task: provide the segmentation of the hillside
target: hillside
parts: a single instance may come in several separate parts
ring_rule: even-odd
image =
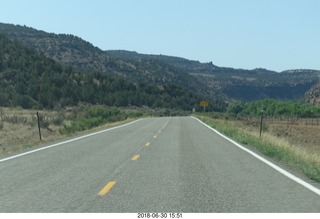
[[[216,91],[206,89],[204,84],[195,79],[192,75],[185,74],[179,69],[173,66],[157,60],[131,61],[120,59],[114,56],[107,55],[105,52],[80,38],[72,35],[47,33],[43,31],[39,31],[35,29],[18,25],[4,24],[0,23],[0,32],[6,34],[8,38],[17,40],[26,46],[60,63],[70,66],[75,69],[84,73],[89,71],[100,72],[109,75],[115,75],[120,76],[135,82],[143,81],[147,83],[150,83],[161,86],[172,84],[202,95],[207,96],[212,99],[223,99]]]
[[[314,105],[320,105],[320,83],[318,83],[309,90],[308,91],[307,93],[306,91],[305,97],[306,101]]]
[[[0,32],[4,33],[11,39],[16,39],[24,45],[37,51],[46,56],[66,65],[70,66],[74,69],[83,73],[92,71],[102,73],[106,75],[115,75],[120,76],[135,83],[143,81],[146,83],[161,87],[172,84],[200,95],[205,96],[212,100],[219,109],[224,105],[226,98],[244,101],[250,101],[267,98],[284,99],[289,100],[303,98],[305,93],[319,81],[319,71],[315,70],[290,70],[282,72],[277,72],[259,68],[251,70],[229,68],[216,66],[212,62],[206,63],[176,57],[161,55],[151,55],[141,54],[134,52],[120,50],[108,51],[103,51],[78,37],[72,35],[48,33],[24,26],[5,24],[0,23]]]
[[[110,57],[106,56],[103,52],[96,47],[78,37],[71,35],[63,34],[59,34],[49,33],[32,28],[24,26],[7,24],[0,23],[0,32],[4,33],[9,39],[15,39],[21,42],[25,46],[33,49],[38,52],[59,62],[75,67],[79,70],[87,71],[94,69],[98,71],[107,71],[106,63],[110,61]]]
[[[134,52],[119,50],[114,50],[112,51],[105,51],[108,55],[119,59],[139,61],[148,60],[157,60],[173,66],[180,69],[184,72],[195,77],[199,81],[205,84],[208,89],[218,90],[230,98],[245,101],[252,101],[265,98],[284,99],[298,99],[303,98],[306,92],[319,81],[320,71],[316,70],[301,69],[278,72],[272,71],[265,69],[258,68],[251,70],[229,68],[213,65],[212,62],[206,63],[201,63],[197,61],[193,61],[177,57],[173,57],[162,55],[147,55]]]
[[[133,106],[146,106],[154,108],[162,108],[186,110],[191,111],[204,97],[189,91],[173,84],[157,85],[147,83],[143,81],[137,82],[131,82],[119,76],[111,76],[103,73],[91,72],[80,73],[67,66],[64,66],[54,60],[25,47],[17,40],[13,41],[9,39],[4,35],[0,33],[0,106],[9,107],[38,108],[57,109],[65,106],[76,105],[80,103],[99,104],[122,107]]]

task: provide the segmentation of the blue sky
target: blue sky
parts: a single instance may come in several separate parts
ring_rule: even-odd
[[[98,47],[104,50],[119,49],[134,51],[141,53],[170,55],[182,57],[203,62],[211,61],[218,66],[248,69],[265,68],[278,71],[303,68],[320,70],[320,0],[192,0],[74,0],[1,0],[0,9],[0,22],[23,25],[54,33],[64,33],[76,35]]]

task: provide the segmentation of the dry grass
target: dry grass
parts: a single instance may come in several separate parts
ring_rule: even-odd
[[[7,153],[26,147],[30,147],[32,145],[36,145],[40,143],[37,121],[36,110],[27,110],[14,108],[1,108],[1,114],[0,123],[2,124],[0,128],[0,154]],[[60,116],[59,112],[55,111],[39,111],[39,113],[43,118],[46,123],[45,128],[43,127],[41,128],[41,132],[43,140],[41,143],[54,140],[60,137],[59,130],[62,121],[57,123],[57,121]]]
[[[317,141],[318,135],[313,136],[314,132],[316,132],[318,127],[317,128],[303,125],[295,127],[291,126],[286,126],[280,127],[274,124],[270,125],[264,125],[264,131],[261,139],[259,136],[259,126],[254,122],[233,120],[215,119],[204,116],[197,116],[202,120],[213,127],[241,143],[253,146],[266,155],[285,163],[296,170],[300,171],[313,180],[320,182],[320,154],[319,145],[314,145],[311,143]],[[280,133],[292,133],[290,134],[278,134]],[[304,142],[304,144],[300,144],[299,142]],[[305,140],[309,138],[309,141]]]
[[[317,152],[315,153],[320,154],[320,126],[314,125],[305,125],[304,123],[292,124],[284,124],[278,123],[280,124],[269,124],[268,127],[268,131],[277,137],[286,139],[290,145],[294,145],[303,149],[303,150],[307,150],[311,152],[312,153]]]
[[[271,133],[268,132],[263,134],[261,141],[265,142],[266,144],[270,144],[275,146],[283,151],[290,153],[295,159],[294,158],[295,163],[298,160],[303,160],[304,162],[308,162],[320,166],[320,151],[319,151],[317,146],[304,147],[298,144],[293,144],[292,141],[285,137],[280,137],[276,136]],[[253,137],[259,138],[259,134],[256,132],[252,133]]]
[[[0,108],[0,155],[6,154],[26,148],[34,147],[41,144],[51,142],[74,135],[79,135],[119,125],[133,120],[134,119],[129,119],[122,121],[102,124],[98,127],[92,128],[93,129],[74,133],[61,134],[61,130],[66,124],[69,125],[73,121],[69,119],[82,111],[82,107],[74,107],[74,108],[61,111],[52,111],[42,110],[38,111],[40,116],[42,117],[42,125],[41,129],[42,141],[40,141],[36,114],[38,110],[29,110],[14,108]]]

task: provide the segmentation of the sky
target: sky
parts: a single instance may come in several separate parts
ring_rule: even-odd
[[[277,71],[293,69],[315,69],[320,70],[320,0],[314,0],[86,0],[0,0],[0,22],[26,26],[52,33],[62,33],[75,35],[89,42],[103,50],[127,50],[147,54],[160,54],[181,57],[202,62],[212,62],[216,66],[247,69],[262,68]]]

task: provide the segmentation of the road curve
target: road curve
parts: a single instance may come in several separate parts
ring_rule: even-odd
[[[52,145],[47,147],[10,158],[1,158],[0,163],[0,212],[213,212],[320,212],[320,196],[312,191],[286,176],[219,135],[192,117],[169,117],[167,118],[151,118],[143,119],[127,125]],[[320,184],[315,184],[318,189]]]

